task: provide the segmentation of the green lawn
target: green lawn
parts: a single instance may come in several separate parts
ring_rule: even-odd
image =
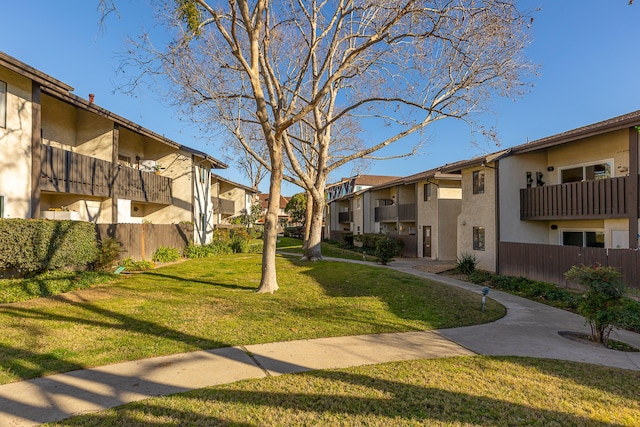
[[[109,283],[70,293],[0,306],[0,383],[4,383],[82,368],[181,352],[238,345],[320,337],[446,328],[492,321],[504,315],[504,307],[490,300],[483,314],[480,310],[480,296],[462,290],[379,267],[335,262],[306,262],[277,257],[279,289],[274,295],[256,294],[261,272],[261,256],[257,254],[239,254],[183,262],[143,273],[123,276]]]
[[[639,372],[561,361],[520,358],[492,358],[480,356],[399,362],[329,371],[319,371],[244,381],[166,397],[154,398],[98,413],[84,415],[53,425],[76,426],[182,425],[195,426],[289,426],[293,425],[326,426],[539,426],[640,426]]]
[[[321,244],[322,256],[327,257],[368,261],[374,263],[376,262],[376,257],[372,255],[368,255],[354,251],[340,248],[337,244],[322,242]],[[293,238],[279,238],[277,246],[280,251],[293,253],[303,253],[301,240]]]

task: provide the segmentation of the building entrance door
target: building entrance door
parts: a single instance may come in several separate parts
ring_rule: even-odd
[[[423,226],[423,257],[430,257],[432,256],[431,245],[431,226]]]

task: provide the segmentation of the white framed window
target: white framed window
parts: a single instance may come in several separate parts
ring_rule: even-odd
[[[567,246],[575,246],[588,247],[605,248],[605,231],[601,229],[579,230],[581,229],[565,229],[560,231],[560,245]]]
[[[0,80],[0,127],[6,128],[6,122],[7,102],[7,83]]]
[[[356,209],[361,209],[361,201],[359,197],[357,197],[356,200]]]
[[[572,165],[559,168],[559,183],[567,183],[611,178],[613,175],[613,159],[606,159],[587,163]]]
[[[200,169],[200,183],[206,183],[207,179],[207,172],[208,172],[206,168],[201,166]]]

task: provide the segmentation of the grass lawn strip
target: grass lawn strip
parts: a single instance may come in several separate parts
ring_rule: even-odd
[[[355,425],[380,426],[423,426],[440,425],[463,426],[637,426],[640,422],[640,402],[636,387],[640,380],[640,372],[562,361],[509,357],[495,358],[478,356],[401,362],[328,371],[318,371],[239,382],[166,397],[150,399],[102,412],[73,418],[53,426],[171,425],[209,426],[218,425],[266,425],[270,426],[313,425],[348,426]]]
[[[261,257],[257,254],[241,254],[189,261],[138,274],[124,276],[110,283],[90,289],[17,303],[0,305],[0,323],[3,333],[0,337],[0,384],[67,371],[168,354],[238,345],[323,337],[438,329],[493,321],[505,315],[504,307],[490,300],[483,314],[480,310],[480,301],[478,295],[388,269],[365,265],[331,262],[303,262],[279,257],[277,261],[280,290],[271,296],[255,294],[260,279]]]

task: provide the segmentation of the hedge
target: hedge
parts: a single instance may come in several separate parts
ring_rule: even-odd
[[[83,268],[98,258],[97,253],[96,233],[94,224],[86,222],[71,221],[30,220],[18,219],[1,219],[0,224],[0,270],[12,270],[21,275],[43,272],[49,270],[69,268]]]

